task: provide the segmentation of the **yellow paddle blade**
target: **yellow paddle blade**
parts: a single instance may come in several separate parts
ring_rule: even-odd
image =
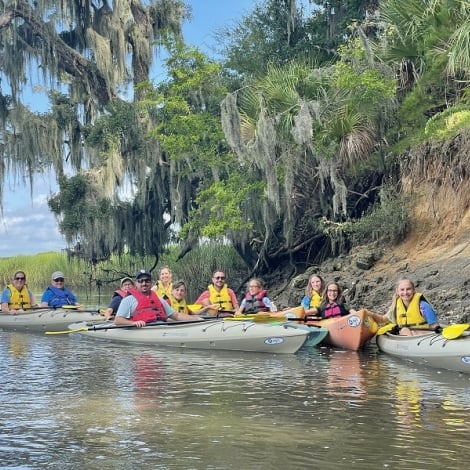
[[[45,334],[47,335],[66,334],[78,332],[83,331],[87,331],[90,329],[87,327],[81,327],[83,328],[75,329],[60,331],[46,331]]]
[[[228,317],[222,319],[225,321],[252,321],[256,322],[269,321],[277,321],[280,319],[276,318],[272,318],[269,313],[260,313],[256,314],[252,314],[242,315],[244,314],[239,315],[235,315],[232,317]]]
[[[66,309],[77,309],[82,306],[79,305],[64,305],[61,307],[59,308]]]
[[[204,306],[201,304],[188,304],[187,306],[190,310],[195,311],[199,310]]]
[[[455,324],[444,327],[441,334],[446,339],[455,339],[461,336],[466,330],[470,328],[470,324]]]
[[[376,335],[382,335],[392,330],[392,329],[397,325],[393,323],[389,323],[381,327],[377,330]]]

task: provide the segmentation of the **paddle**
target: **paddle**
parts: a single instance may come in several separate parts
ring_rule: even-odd
[[[459,338],[466,330],[470,328],[470,324],[455,324],[444,327],[441,333],[441,335],[446,339],[450,339],[448,340]]]
[[[379,328],[376,333],[377,336],[382,335],[394,329],[397,325],[393,323],[389,323]]]
[[[127,328],[136,328],[136,325],[117,325],[113,323],[109,325],[104,324],[94,325],[86,325],[80,328],[61,331],[46,331],[45,334],[50,335],[63,334],[67,334],[84,331],[97,331],[110,329]],[[163,325],[170,326],[186,324],[198,323],[206,321],[204,318],[200,320],[179,321],[171,322],[160,321],[148,323],[147,322],[146,326],[159,326]],[[210,319],[214,321],[214,318]]]

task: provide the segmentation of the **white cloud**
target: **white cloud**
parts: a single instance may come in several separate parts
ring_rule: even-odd
[[[19,184],[13,188],[11,182],[4,185],[3,206],[3,215],[0,219],[0,257],[5,257],[26,254],[33,254],[50,251],[61,251],[65,246],[65,242],[59,233],[56,220],[47,206],[47,200],[54,190],[49,183],[38,179],[35,183],[33,194],[31,196],[29,188]]]

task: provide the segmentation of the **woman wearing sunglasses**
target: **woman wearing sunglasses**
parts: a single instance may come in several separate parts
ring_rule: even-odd
[[[36,307],[37,305],[34,295],[28,288],[26,281],[26,274],[22,271],[18,271],[14,274],[12,283],[7,285],[2,293],[1,304],[1,311],[9,313],[14,315],[26,311],[32,307]]]

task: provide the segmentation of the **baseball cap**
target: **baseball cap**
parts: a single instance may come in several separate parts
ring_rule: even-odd
[[[121,279],[120,283],[121,287],[125,282],[132,282],[130,283],[134,284],[134,281],[129,277],[125,277]]]
[[[145,275],[149,276],[151,279],[151,273],[147,270],[142,269],[138,271],[137,271],[135,275],[136,280],[137,279],[142,276]]]
[[[59,271],[57,271],[52,273],[51,279],[54,280],[58,278],[63,278],[65,277],[63,273]]]

